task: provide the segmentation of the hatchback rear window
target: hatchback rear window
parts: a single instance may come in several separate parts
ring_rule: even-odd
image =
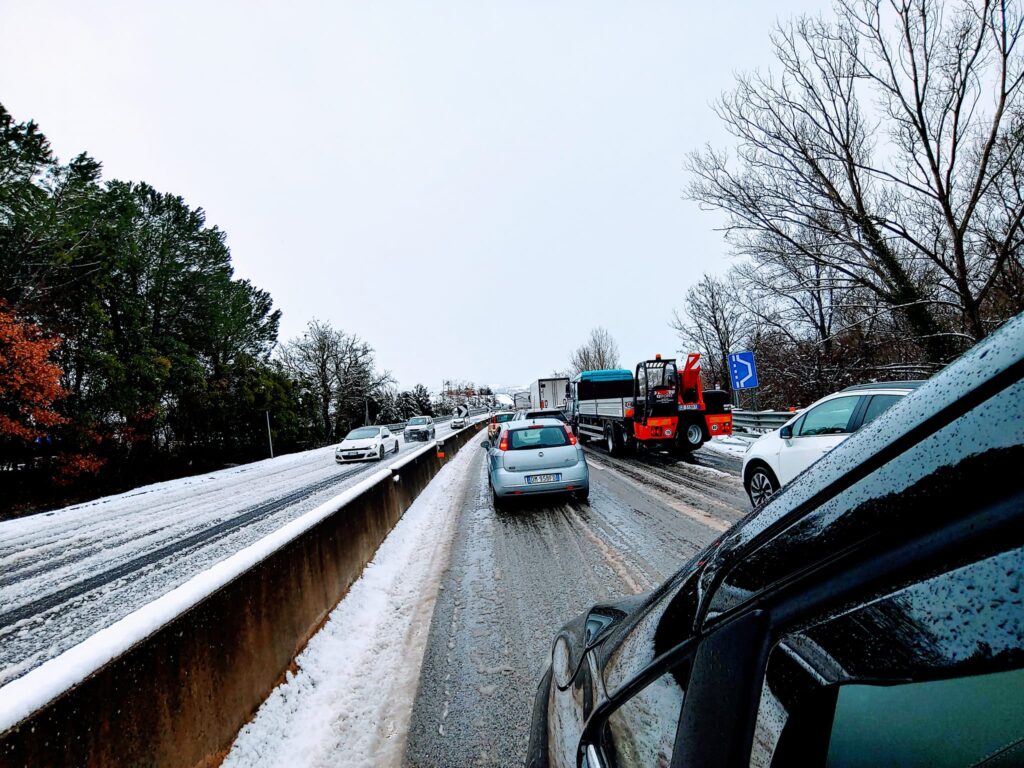
[[[517,429],[510,432],[510,450],[521,450],[564,446],[569,444],[567,433],[564,428],[551,426]]]
[[[513,418],[514,414],[510,413],[506,413],[504,414],[497,414],[494,418],[495,423],[503,423],[508,421]]]

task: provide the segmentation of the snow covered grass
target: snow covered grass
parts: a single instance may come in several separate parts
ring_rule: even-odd
[[[299,670],[273,691],[256,715],[240,732],[223,766],[383,766],[400,764],[426,640],[442,572],[446,566],[459,508],[467,485],[475,445],[472,440],[457,453],[424,490],[382,544],[365,571],[297,659]]]
[[[754,441],[761,435],[741,435],[735,434],[731,436],[713,438],[704,444],[703,449],[711,450],[720,453],[742,458],[747,448]]]

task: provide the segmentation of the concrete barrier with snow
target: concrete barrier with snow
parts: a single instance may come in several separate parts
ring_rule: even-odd
[[[421,450],[377,472],[350,489],[193,578],[172,591],[0,689],[0,766],[122,765],[207,766],[219,763],[235,736],[293,663],[294,658],[353,584],[389,532],[444,463],[431,443]],[[481,422],[444,438],[444,453],[449,457],[478,435]]]

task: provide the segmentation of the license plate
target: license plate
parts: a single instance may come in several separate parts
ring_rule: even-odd
[[[347,453],[343,455],[346,458],[357,458],[362,454],[356,453]]]
[[[541,475],[537,475],[527,476],[526,479],[528,484],[536,484],[556,482],[560,481],[561,475],[559,474],[545,474]]]

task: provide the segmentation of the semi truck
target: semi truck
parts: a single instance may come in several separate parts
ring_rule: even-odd
[[[686,453],[696,449],[714,436],[732,435],[732,417],[728,393],[721,390],[704,390],[701,382],[699,353],[689,353],[681,372],[675,359],[664,359],[659,355],[636,365],[635,371],[616,369],[581,372],[569,382],[565,409],[568,420],[581,442],[602,440],[613,456],[643,446],[655,449],[666,449],[676,453]]]
[[[530,408],[535,409],[554,409],[563,410],[566,403],[567,388],[570,380],[564,377],[541,378],[530,385]]]

